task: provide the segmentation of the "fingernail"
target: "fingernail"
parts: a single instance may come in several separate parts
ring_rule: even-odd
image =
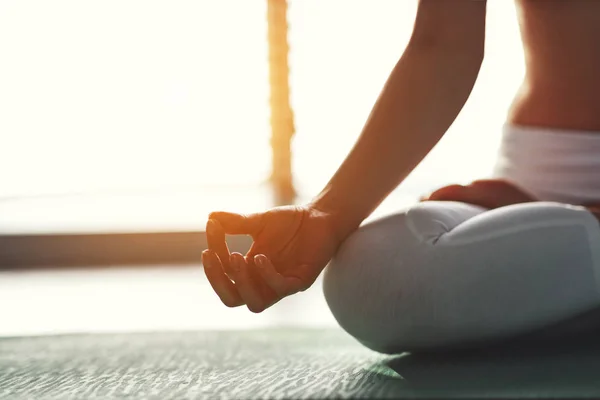
[[[254,262],[260,267],[264,267],[265,263],[264,257],[260,255],[256,255],[254,258]]]

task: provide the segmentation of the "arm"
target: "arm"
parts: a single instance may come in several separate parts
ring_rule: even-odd
[[[475,82],[483,56],[485,0],[420,0],[415,26],[410,43],[389,78],[375,106],[355,147],[321,194],[310,204],[292,207],[278,207],[264,212],[247,215],[225,212],[211,212],[207,230],[210,248],[203,253],[204,270],[215,291],[226,305],[233,307],[246,304],[251,311],[260,312],[284,297],[309,288],[334,255],[338,246],[410,172],[434,146],[456,117],[466,101]],[[235,253],[230,255],[225,240],[225,233],[251,235],[254,242],[245,257]]]
[[[476,80],[483,57],[484,47],[486,2],[481,0],[420,0],[412,36],[408,45],[389,77],[375,105],[355,146],[325,188],[311,203],[314,207],[334,216],[337,234],[341,240],[356,229],[360,224],[406,177],[438,142],[457,116],[468,98]]]

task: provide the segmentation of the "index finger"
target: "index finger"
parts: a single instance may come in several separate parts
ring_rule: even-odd
[[[209,249],[216,253],[221,263],[224,270],[227,274],[231,274],[230,257],[230,252],[225,237],[224,231],[219,222],[213,219],[209,219],[206,226],[206,234]]]
[[[218,222],[226,233],[235,235],[240,234],[253,236],[257,235],[263,225],[262,213],[244,214],[239,214],[219,211],[210,213],[209,218]]]
[[[218,258],[211,250],[205,250],[202,254],[202,259],[205,273],[212,288],[226,306],[231,307],[236,307],[245,304],[234,284],[225,274]]]

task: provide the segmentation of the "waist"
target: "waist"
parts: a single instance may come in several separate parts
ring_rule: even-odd
[[[600,134],[600,114],[598,110],[597,99],[600,88],[600,78],[588,79],[560,79],[553,74],[550,78],[538,77],[534,79],[530,76],[525,78],[513,101],[508,114],[508,123],[519,126],[546,127],[552,130],[557,128],[563,131],[586,131],[590,133]]]
[[[530,127],[508,124],[503,127],[503,134],[493,176],[507,179],[527,190],[542,201],[555,201],[573,204],[582,204],[600,201],[600,132],[580,131],[562,129]]]

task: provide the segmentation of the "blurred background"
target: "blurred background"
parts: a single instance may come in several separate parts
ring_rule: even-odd
[[[0,265],[0,313],[3,317],[0,335],[82,331],[239,328],[278,324],[333,325],[318,282],[311,290],[287,299],[261,315],[222,307],[206,282],[198,260],[204,244],[202,234],[208,211],[219,209],[244,212],[310,199],[327,182],[355,141],[386,78],[408,42],[418,0],[207,0],[155,1],[7,0],[0,2]],[[441,185],[464,182],[487,175],[492,167],[505,114],[525,71],[513,1],[488,0],[486,56],[474,93],[446,136],[404,183],[379,207],[374,216],[394,211]],[[231,246],[241,250],[249,243],[242,239]]]

